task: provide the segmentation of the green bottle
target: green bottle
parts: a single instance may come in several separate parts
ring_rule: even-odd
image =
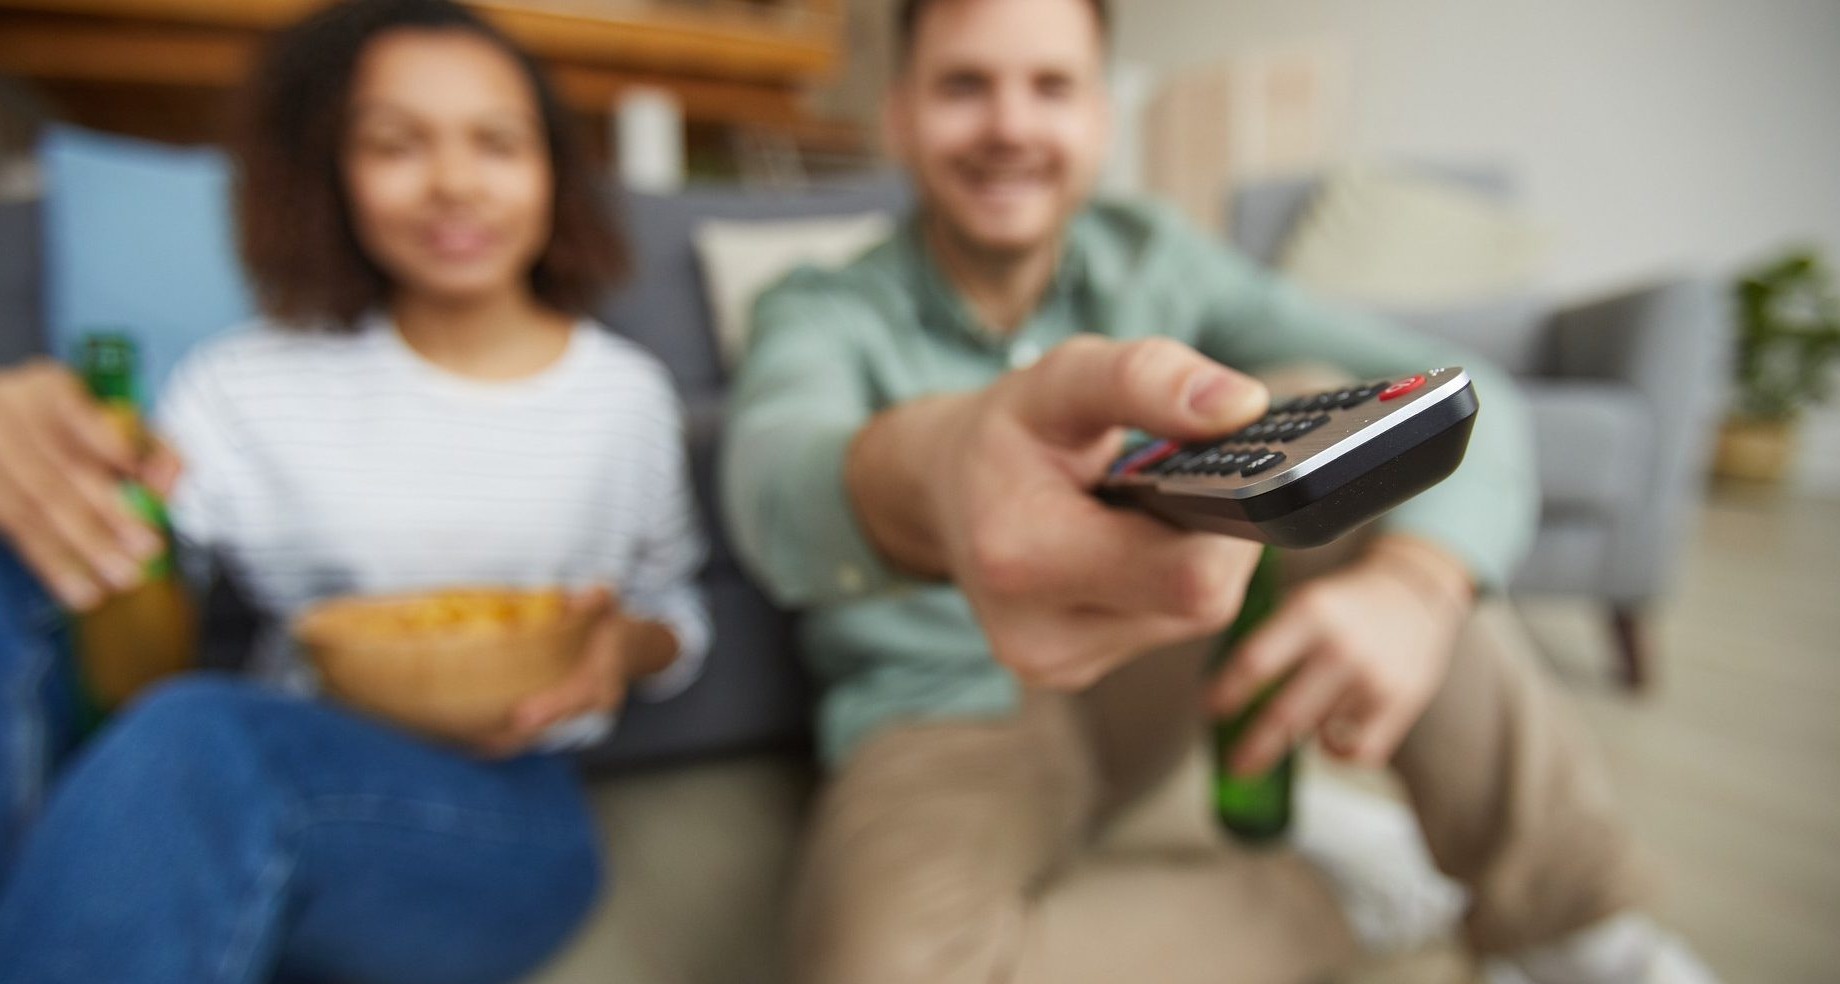
[[[147,685],[195,665],[197,618],[174,564],[172,534],[163,502],[141,483],[129,480],[121,483],[120,492],[129,508],[163,537],[164,548],[146,562],[139,585],[116,593],[74,620],[74,640],[85,691],[94,712],[111,711]],[[110,423],[137,453],[144,454],[150,442],[140,417],[138,393],[138,354],[132,339],[115,331],[87,334],[79,354],[79,372]]]
[[[1250,704],[1231,717],[1217,721],[1214,728],[1214,748],[1216,772],[1214,796],[1217,817],[1223,827],[1242,840],[1259,844],[1280,837],[1291,825],[1295,751],[1290,751],[1265,774],[1250,777],[1234,776],[1229,770],[1227,762],[1243,734],[1281,686],[1281,680],[1269,684]],[[1251,578],[1240,613],[1226,635],[1220,655],[1220,662],[1276,610],[1279,599],[1278,557],[1274,548],[1266,547]]]

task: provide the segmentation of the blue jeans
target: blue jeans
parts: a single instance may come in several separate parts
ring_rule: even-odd
[[[127,708],[62,767],[39,814],[24,831],[11,872],[0,873],[0,982],[63,982],[261,982],[273,979],[452,984],[514,980],[558,947],[589,911],[600,879],[597,839],[578,779],[566,758],[539,755],[492,763],[425,743],[331,706],[277,693],[226,676],[197,674],[165,684]],[[43,708],[10,701],[42,697],[45,668],[24,657],[56,651],[45,637],[22,634],[25,592],[0,598],[0,661],[9,731],[47,733]],[[15,803],[31,803],[32,777],[7,776],[0,784]],[[8,746],[8,768],[31,759]]]

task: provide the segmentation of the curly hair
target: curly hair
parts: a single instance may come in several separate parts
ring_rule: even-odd
[[[364,251],[354,230],[339,157],[347,127],[352,80],[366,47],[381,34],[402,29],[464,32],[490,42],[517,63],[530,83],[545,132],[553,192],[550,239],[529,273],[532,291],[542,302],[572,315],[588,312],[611,284],[628,274],[631,259],[613,224],[612,203],[580,151],[570,117],[538,64],[496,28],[451,0],[346,0],[320,10],[274,37],[263,50],[242,94],[231,144],[239,165],[236,195],[240,252],[264,312],[284,324],[325,324],[350,330],[362,314],[386,301],[391,281]]]

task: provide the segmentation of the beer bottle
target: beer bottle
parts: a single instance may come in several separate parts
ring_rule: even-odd
[[[121,494],[133,512],[156,530],[163,539],[163,549],[146,563],[139,585],[114,594],[74,621],[74,646],[84,690],[97,712],[111,711],[147,684],[195,665],[197,618],[180,578],[174,558],[172,531],[162,501],[137,481],[122,482]],[[85,336],[80,353],[80,373],[112,424],[138,453],[145,454],[150,442],[139,411],[137,350],[131,338],[116,332],[100,332]]]
[[[1232,775],[1227,765],[1239,740],[1281,686],[1281,680],[1267,685],[1248,705],[1230,717],[1217,721],[1214,728],[1214,748],[1216,772],[1214,795],[1217,819],[1228,831],[1245,841],[1266,842],[1281,836],[1291,823],[1296,750],[1291,750],[1265,774],[1249,777]],[[1280,594],[1277,555],[1273,548],[1266,547],[1250,580],[1240,613],[1224,638],[1220,662],[1276,610]]]

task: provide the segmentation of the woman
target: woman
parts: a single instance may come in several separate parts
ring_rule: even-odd
[[[156,418],[171,451],[146,462],[122,460],[62,372],[38,368],[0,378],[0,430],[42,434],[43,460],[0,465],[0,531],[67,607],[94,604],[146,534],[101,503],[73,521],[50,512],[108,496],[61,495],[136,474],[171,491],[173,524],[186,548],[215,561],[274,626],[319,598],[460,583],[569,584],[601,612],[579,672],[464,748],[437,746],[299,695],[309,681],[278,629],[258,644],[253,681],[200,675],[168,684],[130,706],[63,774],[0,890],[0,981],[509,981],[557,947],[588,910],[598,884],[597,840],[570,762],[555,752],[603,733],[629,686],[652,698],[687,687],[706,647],[709,627],[692,579],[703,552],[686,483],[676,404],[661,366],[580,316],[624,261],[554,96],[530,61],[492,28],[447,0],[362,0],[322,11],[277,39],[256,71],[239,150],[242,247],[267,320],[198,351],[174,373]],[[0,595],[0,634],[22,642],[18,583]]]

